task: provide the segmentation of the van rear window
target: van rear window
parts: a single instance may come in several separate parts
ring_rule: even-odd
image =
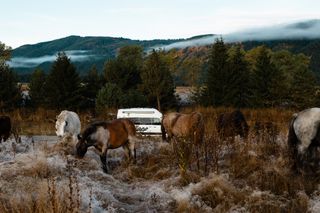
[[[158,118],[145,118],[133,117],[131,118],[127,118],[129,119],[133,122],[135,123],[133,124],[138,124],[153,125],[159,125],[161,124],[161,120]]]

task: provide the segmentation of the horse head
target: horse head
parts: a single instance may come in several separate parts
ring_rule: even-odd
[[[76,145],[76,153],[78,157],[83,158],[87,151],[88,147],[88,146],[86,138],[82,137],[79,133],[78,138],[78,143]]]

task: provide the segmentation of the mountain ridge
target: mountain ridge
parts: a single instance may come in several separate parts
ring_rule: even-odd
[[[115,57],[119,48],[129,45],[141,45],[146,52],[153,48],[161,48],[167,50],[174,48],[182,49],[192,46],[204,46],[213,44],[215,39],[219,37],[223,37],[227,43],[236,43],[241,42],[247,50],[259,45],[265,45],[273,49],[285,49],[297,53],[303,53],[311,57],[311,66],[316,73],[320,73],[320,20],[315,19],[282,25],[278,25],[269,27],[250,30],[241,31],[224,35],[211,34],[197,35],[189,38],[173,39],[164,39],[138,40],[120,37],[98,36],[84,36],[73,35],[49,41],[32,44],[23,45],[12,50],[12,59],[8,64],[15,69],[18,74],[29,74],[37,67],[39,67],[48,73],[52,63],[55,59],[58,52],[64,51],[71,59],[80,74],[86,73],[94,64],[101,71],[106,61]],[[287,39],[282,37],[284,33],[290,34]]]

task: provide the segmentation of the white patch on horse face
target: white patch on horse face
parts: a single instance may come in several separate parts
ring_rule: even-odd
[[[57,136],[61,136],[61,138],[64,134],[64,131],[66,123],[65,121],[61,119],[57,119],[55,127],[56,129],[56,134]]]

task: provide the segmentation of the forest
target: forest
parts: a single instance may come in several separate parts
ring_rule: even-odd
[[[0,99],[1,110],[10,110],[21,107],[33,109],[41,107],[51,109],[70,109],[79,111],[88,110],[98,113],[108,109],[124,107],[140,107],[147,106],[165,110],[179,108],[179,103],[174,95],[176,85],[183,85],[191,87],[193,92],[190,104],[202,106],[249,108],[283,107],[300,109],[317,105],[319,101],[319,80],[315,72],[310,65],[311,58],[301,53],[296,54],[287,50],[273,50],[264,45],[248,49],[242,43],[226,44],[221,37],[209,46],[180,49],[172,49],[168,51],[159,49],[150,51],[146,54],[141,46],[133,45],[120,48],[116,57],[112,59],[107,59],[102,71],[93,65],[85,75],[80,75],[71,59],[63,52],[58,53],[54,62],[50,68],[49,73],[37,67],[32,73],[28,83],[30,90],[30,97],[22,99],[18,86],[21,81],[17,72],[8,65],[12,52],[11,48],[2,43],[0,47],[1,63],[1,78],[0,85],[2,89]]]

